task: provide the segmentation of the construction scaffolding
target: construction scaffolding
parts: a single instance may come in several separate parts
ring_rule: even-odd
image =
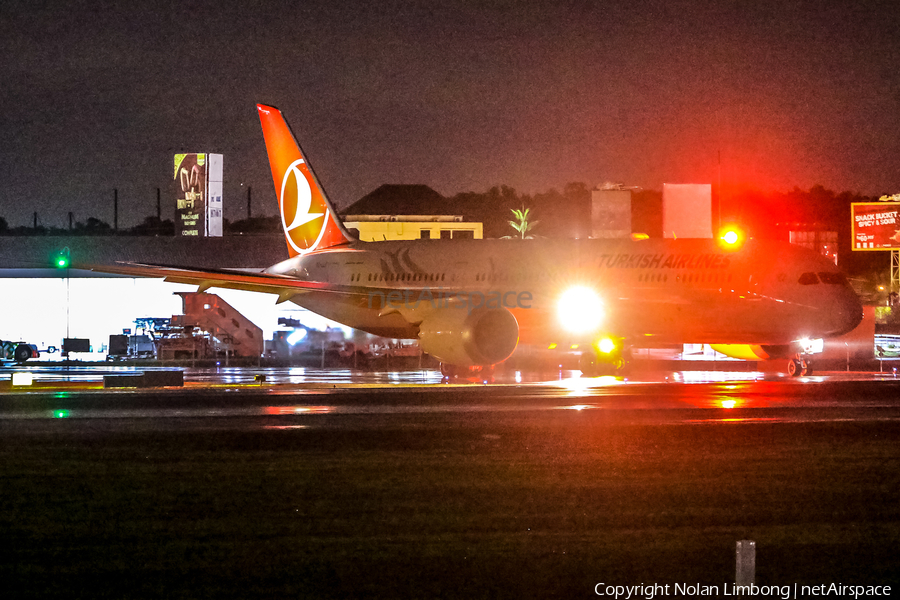
[[[890,292],[900,292],[900,250],[894,248],[891,252],[891,273]]]

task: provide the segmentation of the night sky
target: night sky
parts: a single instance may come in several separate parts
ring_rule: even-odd
[[[422,183],[446,195],[504,184],[531,195],[578,180],[592,186],[607,180],[657,190],[664,183],[716,183],[720,151],[722,182],[776,191],[815,186],[870,195],[900,192],[900,5],[895,1],[812,2],[635,0],[602,2],[434,1],[340,3],[335,1],[56,2],[4,0],[0,7],[0,214],[11,226],[30,225],[35,210],[44,226],[64,226],[68,210],[81,222],[91,215],[112,223],[112,188],[119,188],[119,226],[131,226],[156,213],[156,187],[163,188],[164,216],[172,217],[172,154],[188,150],[224,153],[226,218],[246,217],[246,186],[252,186],[254,214],[276,214],[275,198],[255,106],[258,101],[281,107],[331,197],[341,209],[383,183]]]

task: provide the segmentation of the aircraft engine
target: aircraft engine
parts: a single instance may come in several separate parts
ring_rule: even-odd
[[[419,326],[419,343],[423,351],[435,357],[443,363],[462,367],[475,366],[486,366],[499,363],[511,356],[518,343],[519,328],[517,321],[512,313],[504,308],[480,309],[469,311],[464,308],[445,308],[437,311],[427,317]]]

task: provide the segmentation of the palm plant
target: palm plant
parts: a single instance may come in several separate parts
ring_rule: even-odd
[[[515,220],[509,221],[510,226],[519,234],[519,239],[530,239],[533,237],[527,234],[540,222],[538,221],[529,221],[529,217],[531,209],[523,206],[521,210],[510,209],[514,216]],[[513,236],[504,236],[508,238]]]

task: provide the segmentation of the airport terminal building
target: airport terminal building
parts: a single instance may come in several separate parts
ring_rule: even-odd
[[[4,316],[0,326],[0,339],[35,344],[42,350],[53,348],[61,350],[64,338],[89,340],[92,352],[77,354],[83,360],[105,359],[110,336],[135,333],[136,320],[167,319],[183,313],[184,303],[179,294],[197,292],[196,286],[164,282],[160,279],[143,279],[103,274],[76,268],[57,266],[57,257],[67,256],[71,264],[109,264],[119,261],[221,269],[261,270],[288,257],[282,235],[254,235],[194,238],[167,236],[0,236],[0,280],[3,292],[0,296],[0,310]],[[273,295],[226,290],[213,291],[258,326],[267,340],[278,330],[278,317],[301,318],[313,327],[325,328],[330,324],[292,304],[276,305]]]

